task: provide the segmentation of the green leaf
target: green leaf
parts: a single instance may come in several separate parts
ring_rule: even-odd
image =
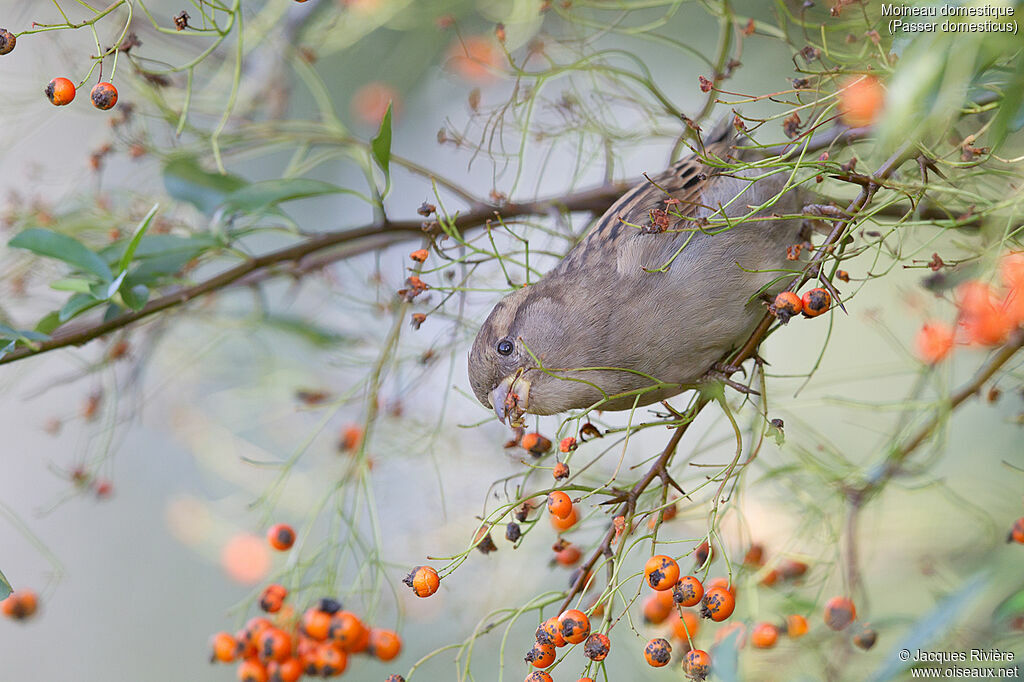
[[[81,293],[88,293],[92,284],[90,280],[79,278],[64,278],[50,283],[50,288],[59,291],[65,291]]]
[[[229,211],[259,212],[282,202],[303,198],[330,194],[355,192],[325,182],[303,178],[291,178],[254,183],[235,191],[224,200],[223,207]]]
[[[36,324],[35,331],[44,334],[50,334],[62,324],[62,322],[59,317],[59,311],[53,311],[45,316]]]
[[[0,600],[6,599],[12,592],[12,588],[10,584],[1,571],[0,574]]]
[[[383,172],[387,180],[388,185],[390,185],[389,165],[390,163],[392,136],[391,119],[392,121],[392,104],[390,101],[388,107],[382,120],[377,135],[371,140],[371,149],[373,157]]]
[[[0,338],[26,342],[35,341],[43,341],[48,340],[49,336],[45,334],[36,331],[22,330],[16,330],[5,325],[0,324]]]
[[[86,272],[91,273],[108,282],[113,278],[110,269],[102,259],[79,241],[69,236],[41,228],[31,228],[20,233],[8,242],[8,247],[22,248],[42,256],[58,259]]]
[[[97,299],[92,294],[80,293],[73,296],[68,300],[59,312],[58,318],[60,323],[64,323],[85,311],[94,307],[103,302],[102,299]]]
[[[135,262],[152,258],[157,258],[173,254],[185,254],[188,260],[200,254],[207,249],[220,246],[218,239],[212,235],[201,233],[185,237],[173,235],[163,235],[147,234],[139,241],[134,253]],[[127,251],[128,241],[122,240],[109,245],[98,252],[107,262],[113,264],[119,262]]]
[[[148,287],[141,284],[130,287],[126,286],[122,288],[120,295],[125,304],[133,310],[139,310],[144,307],[148,300],[150,291]]]
[[[118,270],[123,275],[126,271],[141,241],[157,212],[159,208],[159,203],[153,206],[137,227],[120,260]]]
[[[193,204],[206,214],[212,214],[227,196],[248,184],[244,179],[234,175],[209,172],[201,168],[195,156],[177,156],[164,165],[164,184],[169,195],[175,199]]]
[[[958,592],[952,594],[940,603],[930,612],[917,621],[910,630],[888,655],[883,658],[886,663],[878,669],[871,679],[874,682],[883,682],[898,678],[914,662],[901,659],[899,653],[904,650],[914,652],[920,649],[927,650],[946,630],[962,621],[964,613],[971,603],[979,598],[987,585],[988,577],[984,574],[977,574],[964,583]]]

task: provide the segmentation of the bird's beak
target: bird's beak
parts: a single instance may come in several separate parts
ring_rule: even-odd
[[[530,382],[524,378],[521,370],[515,374],[504,378],[489,394],[490,401],[498,420],[504,423],[507,418],[509,426],[521,426],[528,404]]]

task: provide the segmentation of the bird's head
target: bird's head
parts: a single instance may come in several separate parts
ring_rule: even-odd
[[[469,379],[475,394],[482,404],[493,409],[501,421],[514,425],[520,422],[524,413],[553,414],[580,404],[580,394],[588,388],[585,384],[559,376],[550,370],[582,366],[578,351],[567,332],[573,323],[565,317],[566,303],[545,292],[542,284],[522,288],[510,294],[496,305],[480,329],[469,354]]]

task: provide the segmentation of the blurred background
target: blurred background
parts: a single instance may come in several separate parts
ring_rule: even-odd
[[[14,587],[40,593],[40,614],[27,622],[0,621],[0,680],[228,680],[233,670],[208,664],[210,634],[236,630],[258,610],[253,599],[270,579],[292,588],[297,609],[326,594],[404,638],[402,655],[389,663],[354,657],[346,677],[380,681],[393,671],[423,680],[522,679],[536,613],[454,649],[495,618],[492,614],[565,589],[571,569],[550,562],[554,531],[540,523],[514,551],[495,526],[496,554],[470,553],[430,600],[416,599],[400,582],[410,567],[467,551],[482,517],[510,499],[532,459],[505,444],[510,432],[471,396],[465,369],[467,348],[485,314],[508,287],[500,264],[426,263],[424,278],[434,289],[401,310],[395,302],[421,236],[305,273],[232,288],[101,340],[0,367],[0,569]],[[173,35],[173,17],[185,8],[199,27],[201,12],[194,3],[131,2],[140,45],[118,63],[120,102],[110,113],[89,108],[84,88],[72,107],[54,108],[41,93],[52,77],[84,78],[97,45],[114,45],[125,27],[127,7],[88,28],[20,35],[16,51],[1,58],[0,163],[5,243],[22,228],[38,226],[69,232],[96,248],[126,236],[155,202],[167,235],[209,234],[239,228],[237,251],[261,254],[300,235],[368,224],[376,216],[372,204],[348,193],[300,199],[242,226],[202,205],[207,176],[173,167],[180,158],[216,173],[211,134],[226,114],[220,150],[227,171],[250,182],[300,175],[372,195],[367,148],[390,100],[393,114],[391,189],[383,203],[391,219],[413,219],[425,200],[453,214],[473,208],[466,196],[526,202],[658,171],[669,162],[686,127],[657,98],[694,117],[706,104],[698,83],[721,39],[715,3],[543,3],[529,0],[274,2],[242,5],[242,60],[236,64],[237,30],[195,70],[189,113],[178,135],[188,71],[152,75],[194,60],[214,39]],[[754,572],[738,572],[738,620],[779,622],[788,612],[807,615],[812,632],[769,651],[740,650],[738,680],[866,679],[892,665],[901,645],[948,650],[992,647],[1022,655],[1022,547],[1005,542],[1009,528],[1024,512],[1021,364],[1009,363],[998,398],[973,400],[954,413],[910,467],[866,505],[855,530],[863,589],[857,612],[879,632],[879,644],[864,653],[822,625],[820,604],[845,590],[846,507],[839,482],[865,478],[884,456],[893,434],[922,419],[929,404],[971,378],[986,352],[963,347],[927,375],[913,355],[913,337],[925,319],[953,319],[953,305],[922,287],[931,253],[970,253],[985,236],[920,224],[899,232],[898,251],[878,248],[847,262],[846,311],[784,327],[761,348],[769,363],[770,417],[785,420],[786,441],[764,443],[722,514],[720,537],[734,564],[753,543],[811,566],[801,582],[763,588]],[[796,19],[800,3],[731,2],[733,12],[758,23],[725,90],[757,95],[790,89],[801,38],[769,27]],[[8,248],[1,253],[0,302],[5,324],[29,328],[69,296],[48,288],[67,268]],[[734,454],[731,430],[721,414],[708,412],[683,439],[676,478],[689,491]],[[596,486],[618,467],[644,463],[666,443],[666,431],[652,427],[622,441],[589,443],[572,456],[573,469],[593,460],[582,480]],[[612,633],[612,651],[598,679],[663,679],[669,673],[642,665],[642,643],[666,629],[642,624],[638,599]],[[586,214],[553,214],[515,225],[529,231],[531,278],[548,270],[588,223]],[[684,553],[708,531],[706,493],[661,529],[659,538]],[[0,25],[14,32],[63,21],[54,4],[0,1]],[[566,537],[586,551],[600,539],[608,520],[603,508],[587,506],[587,518]],[[275,522],[289,522],[300,532],[296,551],[272,553],[261,538]],[[505,48],[523,69],[576,63],[573,77],[512,78]],[[204,256],[182,279],[198,281],[232,263],[230,252]],[[1020,185],[1019,163],[995,172],[989,196]],[[781,106],[736,96],[744,115],[776,117]],[[555,680],[575,680],[584,668],[577,653],[554,669]],[[866,173],[888,154],[865,144],[855,152]],[[785,140],[780,121],[770,119],[756,137],[761,144]],[[569,433],[556,417],[529,423],[552,438]],[[81,4],[61,2],[71,24],[94,16]],[[353,426],[367,441],[353,453],[338,446]],[[718,625],[704,624],[694,643],[710,648]],[[854,191],[829,181],[819,188],[847,201]],[[550,488],[549,470],[540,470],[526,489]],[[826,21],[830,7],[822,5],[800,21]],[[756,429],[757,410],[748,405],[738,419]],[[861,27],[853,51],[875,49]],[[413,310],[430,314],[417,330],[407,320]],[[623,425],[626,417],[606,413],[602,426]],[[436,190],[419,166],[444,176]],[[635,578],[614,608],[638,594]],[[703,125],[732,114],[717,106]],[[497,248],[515,248],[516,240],[503,233]],[[710,575],[729,570],[720,556]]]

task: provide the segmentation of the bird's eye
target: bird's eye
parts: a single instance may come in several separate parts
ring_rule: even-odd
[[[510,340],[506,339],[501,339],[498,343],[496,347],[497,351],[500,355],[507,356],[513,352],[514,348],[514,344]]]

